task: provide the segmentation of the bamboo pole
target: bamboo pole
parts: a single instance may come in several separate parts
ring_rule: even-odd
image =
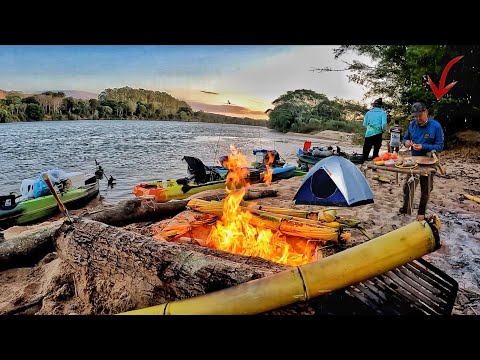
[[[382,170],[399,173],[408,174],[417,174],[423,176],[427,176],[431,173],[437,171],[433,168],[426,168],[421,170],[413,169],[403,169],[394,167],[380,166],[372,164],[367,164],[366,166],[365,175],[367,169],[373,169]]]
[[[276,274],[211,293],[188,299],[181,300],[142,309],[121,313],[132,315],[164,314],[169,315],[226,315],[257,314],[285,306],[300,301],[305,301],[374,277],[396,268],[434,251],[440,247],[440,241],[438,233],[441,221],[434,215],[429,221],[415,222],[371,240],[318,261],[286,270]]]

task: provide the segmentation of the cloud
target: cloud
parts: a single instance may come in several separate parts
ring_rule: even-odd
[[[234,72],[223,74],[216,85],[219,90],[223,92],[235,85],[235,91],[249,94],[254,97],[270,102],[289,91],[300,89],[309,89],[326,95],[330,99],[336,97],[361,101],[365,90],[359,85],[348,81],[349,72],[328,72],[324,73],[312,72],[312,68],[330,67],[336,69],[345,67],[344,61],[350,62],[354,59],[369,62],[367,58],[352,54],[347,54],[340,60],[334,59],[333,50],[338,46],[330,45],[310,45],[306,46],[292,46],[288,51],[259,58],[257,62],[246,65]]]
[[[233,105],[218,105],[195,101],[186,101],[191,106],[194,111],[201,111],[219,114],[231,116],[244,117],[248,117],[258,119],[268,119],[267,115],[263,111],[253,110],[246,107]]]
[[[200,90],[200,92],[208,94],[216,95],[220,95],[221,94],[216,92],[206,91]]]

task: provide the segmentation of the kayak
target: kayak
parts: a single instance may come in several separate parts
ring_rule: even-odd
[[[297,155],[298,163],[301,167],[302,164],[313,165],[319,161],[327,157],[334,155],[334,151],[332,147],[314,147],[316,148],[311,148],[306,151],[302,149],[298,149]]]
[[[225,182],[224,180],[208,182],[201,184],[197,184],[191,181],[179,184],[176,180],[169,179],[165,188],[162,181],[154,181],[146,183],[141,183],[134,186],[132,193],[136,196],[143,199],[153,200],[157,202],[165,202],[176,199],[178,200],[187,198],[192,195],[203,191],[215,189],[225,188]]]
[[[0,196],[0,228],[4,229],[16,225],[23,225],[35,222],[39,220],[43,220],[59,213],[59,207],[53,195],[48,195],[16,202],[16,197],[14,193],[6,196]],[[93,177],[94,180],[85,181],[85,185],[78,187],[72,187],[65,192],[57,193],[60,199],[67,209],[71,209],[85,205],[89,201],[96,197],[99,193],[99,181]]]
[[[282,167],[273,167],[272,180],[273,181],[279,180],[282,179],[287,179],[293,177],[295,172],[297,169],[297,167],[293,165],[286,165]],[[257,167],[257,169],[262,171],[266,171],[266,168],[264,165]]]
[[[147,200],[153,200],[157,202],[166,202],[174,199],[178,200],[187,198],[192,195],[200,192],[208,190],[224,188],[227,186],[225,182],[225,177],[228,172],[226,168],[220,169],[216,166],[216,172],[220,174],[224,170],[221,180],[217,180],[204,182],[199,181],[194,177],[177,179],[179,180],[172,179],[161,181],[153,181],[146,183],[141,183],[134,186],[132,192],[136,197]],[[256,169],[250,169],[249,174],[244,178],[247,182],[252,184],[262,182],[265,174],[263,171]],[[207,170],[210,167],[206,166]]]
[[[322,150],[315,152],[310,151],[306,152],[301,149],[298,149],[297,157],[298,159],[298,163],[301,167],[301,165],[306,164],[309,168],[314,165],[319,161],[328,157],[336,155],[341,156],[356,164],[361,164],[362,162],[363,154],[354,152],[350,154],[339,150],[335,151],[331,150]],[[366,161],[370,161],[374,158],[370,155]]]
[[[304,170],[303,170],[300,168],[296,168],[295,171],[294,171],[292,176],[303,176],[307,174],[309,172]]]
[[[273,167],[272,181],[283,179],[287,179],[293,176],[297,168],[296,166],[292,165],[287,165],[282,167]],[[224,179],[229,171],[227,168],[222,168],[218,166],[206,166],[210,169],[215,171],[220,174]],[[249,168],[250,172],[257,171],[265,172],[266,168],[262,165],[260,165],[255,168]]]
[[[286,162],[282,159],[280,155],[276,150],[262,149],[253,149],[253,154],[255,157],[255,164],[254,166],[252,162],[252,166],[256,167],[263,164],[268,163],[273,167],[280,167],[284,166]]]

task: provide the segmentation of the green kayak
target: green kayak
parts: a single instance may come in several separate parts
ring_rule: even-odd
[[[28,224],[38,220],[45,219],[59,213],[58,205],[53,195],[48,195],[22,201],[15,203],[15,195],[8,195],[6,196],[0,196],[0,228],[5,229],[12,226]],[[99,182],[97,179],[95,182],[78,188],[72,188],[65,192],[58,194],[60,199],[68,209],[80,207],[97,196],[99,192]]]

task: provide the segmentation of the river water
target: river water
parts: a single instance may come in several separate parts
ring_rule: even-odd
[[[131,192],[135,184],[148,181],[183,177],[187,175],[187,165],[182,156],[194,156],[203,161],[205,165],[218,165],[218,156],[229,155],[229,148],[232,144],[252,161],[254,161],[253,148],[275,149],[289,164],[296,164],[296,153],[307,137],[280,133],[265,127],[239,125],[169,121],[83,120],[79,121],[49,121],[0,124],[0,196],[13,192],[20,193],[20,184],[25,178],[37,179],[41,173],[51,169],[58,168],[69,172],[78,171],[94,173],[96,159],[104,169],[107,176],[112,176],[117,180],[113,188],[108,187],[105,178],[101,181],[100,194],[105,203],[114,203],[135,197]],[[320,140],[314,140],[313,146]]]

